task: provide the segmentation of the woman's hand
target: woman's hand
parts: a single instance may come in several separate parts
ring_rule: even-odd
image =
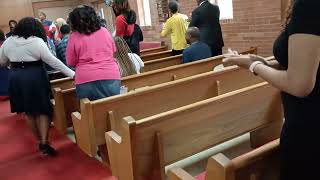
[[[253,62],[258,61],[262,62],[263,64],[267,65],[267,62],[263,57],[255,55],[250,54],[248,55],[241,55],[237,53],[239,52],[233,51],[230,49],[228,49],[228,54],[223,55],[226,57],[223,59],[223,63],[225,63],[229,65],[237,65],[244,68],[249,69],[250,66]]]

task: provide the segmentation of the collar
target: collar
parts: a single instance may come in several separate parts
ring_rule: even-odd
[[[204,1],[200,3],[199,6],[200,6],[204,3],[208,1]]]

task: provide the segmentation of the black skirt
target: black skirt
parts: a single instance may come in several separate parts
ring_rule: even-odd
[[[51,93],[51,89],[47,74],[42,61],[37,62],[39,63],[34,63],[28,67],[28,64],[24,66],[17,65],[12,68],[9,73],[9,91],[11,107],[11,112],[16,113],[25,113],[28,115],[47,115],[52,117],[53,113],[52,105],[50,101]]]

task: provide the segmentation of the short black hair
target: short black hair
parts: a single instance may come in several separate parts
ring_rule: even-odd
[[[168,7],[171,13],[177,13],[179,8],[179,6],[178,2],[177,2],[174,0],[173,0],[169,2]]]
[[[21,19],[16,26],[13,31],[13,36],[15,36],[22,37],[26,39],[33,36],[43,39],[46,43],[47,42],[47,38],[45,30],[41,22],[32,17],[26,17],[22,19]]]
[[[191,37],[195,39],[200,40],[200,32],[199,28],[195,27],[189,27],[187,33],[188,31],[188,33]]]
[[[0,42],[6,41],[5,40],[5,36],[4,32],[0,29]]]
[[[10,27],[11,23],[13,23],[17,24],[17,21],[14,20],[10,20],[8,24]]]
[[[100,26],[103,27],[107,28],[107,21],[105,19],[101,18],[100,19]]]
[[[90,35],[90,34],[100,30],[101,26],[100,25],[100,21],[98,16],[95,11],[92,7],[85,5],[81,5],[83,6],[79,6],[72,11],[69,15],[69,17],[71,28],[74,31],[76,31],[82,34]]]
[[[69,25],[65,24],[61,26],[60,30],[61,34],[65,35],[70,33],[71,31],[71,29]]]

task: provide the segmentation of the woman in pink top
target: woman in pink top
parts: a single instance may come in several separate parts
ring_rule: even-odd
[[[119,94],[120,92],[120,73],[118,65],[114,57],[116,50],[115,44],[110,33],[104,28],[100,27],[99,19],[93,8],[88,6],[79,6],[68,15],[73,32],[70,36],[66,52],[66,60],[68,65],[71,66],[76,67],[76,79],[75,77],[77,95],[79,99],[88,98],[94,100]]]

